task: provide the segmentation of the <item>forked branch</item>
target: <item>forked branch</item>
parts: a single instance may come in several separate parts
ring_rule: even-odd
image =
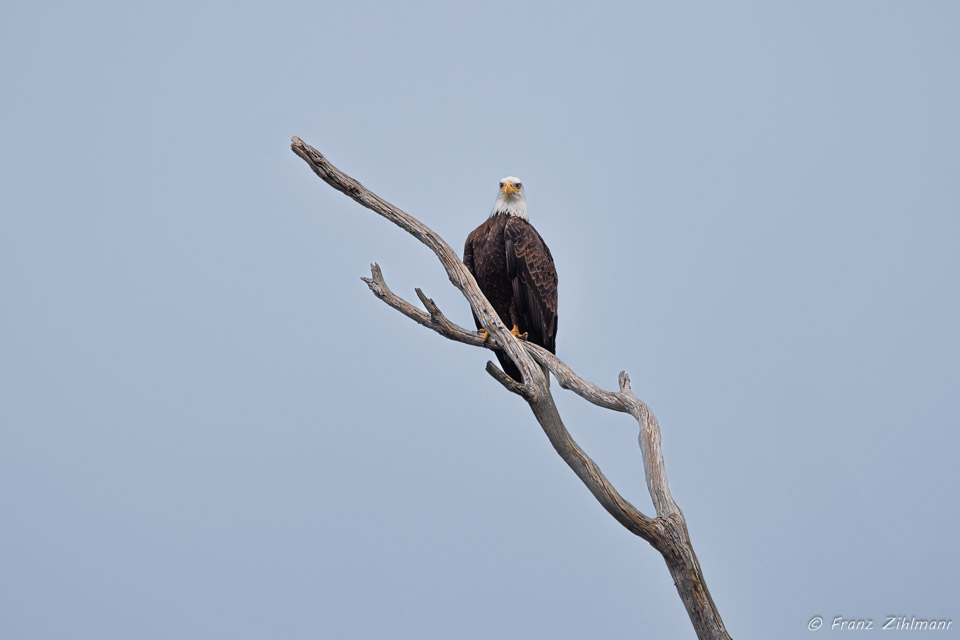
[[[503,351],[522,372],[523,383],[516,382],[491,362],[487,362],[487,371],[504,386],[526,400],[555,449],[605,509],[627,529],[647,541],[663,555],[698,637],[704,639],[730,639],[709,593],[690,540],[684,516],[670,494],[661,451],[659,425],[650,409],[633,394],[627,372],[620,372],[618,392],[608,392],[582,379],[554,355],[537,345],[514,338],[500,320],[482,293],[473,277],[446,242],[422,223],[365,188],[357,181],[335,168],[313,147],[294,136],[290,147],[329,185],[403,228],[426,245],[437,255],[452,282],[463,294],[490,337],[486,342],[476,333],[463,328],[448,320],[435,303],[418,289],[417,294],[426,311],[397,296],[387,286],[379,266],[371,264],[371,277],[363,279],[377,297],[409,318],[449,339],[473,346]],[[630,414],[640,425],[639,442],[644,464],[646,481],[656,512],[656,518],[646,516],[619,494],[595,463],[572,438],[560,418],[546,377],[538,364],[547,367],[561,386],[598,406]]]

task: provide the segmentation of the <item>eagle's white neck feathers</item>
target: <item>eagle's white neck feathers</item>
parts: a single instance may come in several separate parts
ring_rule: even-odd
[[[513,216],[528,220],[528,213],[524,187],[519,179],[511,176],[502,179],[500,183],[500,190],[490,216],[503,215]]]

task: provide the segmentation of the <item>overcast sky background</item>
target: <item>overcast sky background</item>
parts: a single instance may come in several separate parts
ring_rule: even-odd
[[[377,260],[393,290],[413,300],[418,285],[455,321],[470,327],[469,309],[431,254],[408,235],[321,183],[288,148],[296,134],[382,196],[420,218],[455,247],[489,214],[501,176],[519,175],[527,187],[531,218],[553,251],[560,277],[558,355],[584,377],[612,389],[622,368],[660,420],[668,476],[720,612],[734,638],[806,638],[809,618],[916,616],[960,621],[958,470],[960,162],[960,4],[863,1],[832,2],[494,3],[153,3],[19,3],[6,6],[0,28],[0,186],[0,638],[691,638],[694,633],[661,556],[610,518],[554,452],[525,405],[482,370],[490,354],[444,340],[376,301],[360,280]],[[629,499],[651,513],[632,420],[594,407],[554,387],[569,430]]]

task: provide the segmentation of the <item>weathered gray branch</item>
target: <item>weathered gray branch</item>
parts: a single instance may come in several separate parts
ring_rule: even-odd
[[[411,216],[377,196],[332,165],[312,147],[294,136],[291,147],[328,184],[401,227],[425,244],[437,255],[453,283],[464,295],[490,336],[486,344],[480,336],[449,321],[434,302],[417,289],[417,294],[427,311],[423,311],[390,291],[378,266],[371,264],[371,278],[362,278],[378,298],[408,317],[449,339],[474,346],[502,350],[516,363],[523,376],[523,384],[513,380],[489,361],[486,370],[504,386],[527,401],[555,449],[607,511],[627,529],[647,541],[662,554],[699,638],[728,639],[728,634],[706,586],[702,571],[693,549],[683,514],[670,494],[661,451],[659,425],[650,409],[633,394],[627,372],[620,372],[618,392],[608,392],[582,379],[554,355],[536,345],[515,339],[502,323],[457,255],[437,234]],[[643,514],[619,494],[592,459],[573,440],[562,421],[551,394],[548,380],[538,364],[547,367],[564,389],[570,390],[595,405],[630,414],[640,425],[639,442],[643,459],[647,484],[657,515],[651,518]]]

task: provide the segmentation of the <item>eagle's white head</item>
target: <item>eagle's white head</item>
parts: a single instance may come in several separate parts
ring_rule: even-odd
[[[506,215],[519,217],[528,221],[528,215],[526,199],[524,187],[521,181],[517,177],[508,176],[501,180],[499,186],[499,192],[490,217],[497,215]]]

